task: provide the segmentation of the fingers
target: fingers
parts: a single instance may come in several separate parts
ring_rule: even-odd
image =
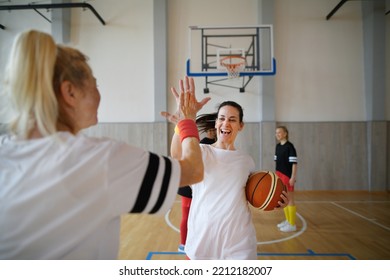
[[[187,76],[186,76],[184,80],[185,81],[181,80],[179,82],[180,90],[182,93],[186,93],[195,94],[195,86],[194,79]]]
[[[183,80],[180,80],[179,83],[179,85],[181,93],[184,93],[185,91],[184,87],[184,83]]]
[[[164,111],[165,112],[160,112],[160,115],[166,118],[170,115],[169,113]]]
[[[202,107],[206,104],[211,100],[211,97],[207,97],[203,99],[202,100],[200,103],[200,104]]]
[[[186,75],[184,82],[183,80],[179,80],[179,84],[180,92],[183,93],[188,93],[195,94],[195,86],[194,79],[187,76]],[[179,95],[174,87],[171,87],[171,90],[175,97],[178,97]]]
[[[179,82],[180,91],[180,95],[177,93],[175,89],[173,89],[174,91],[175,96],[179,96],[184,95],[184,99],[180,98],[181,101],[186,102],[184,103],[187,107],[190,101],[190,95],[192,95],[195,99],[195,90],[194,79],[187,76],[186,76],[184,80],[185,81],[181,80]]]
[[[171,87],[171,92],[174,96],[176,100],[177,101],[178,101],[179,95],[174,87]]]
[[[208,103],[212,99],[209,97],[205,98],[200,102],[197,101],[195,93],[195,82],[193,78],[187,76],[183,79],[179,80],[179,92],[173,87],[171,87],[171,93],[175,96],[178,107],[179,114],[179,118],[183,117],[183,116],[191,118],[196,118],[196,113],[202,109],[204,105]]]
[[[288,205],[283,201],[278,201],[278,204],[280,204],[273,209],[277,210],[282,209]]]
[[[180,93],[186,93],[195,94],[195,90],[194,79],[186,76],[184,82],[183,80],[179,80],[179,83]],[[171,87],[171,91],[174,96],[178,102],[179,97],[179,93],[177,91],[174,87]]]
[[[287,206],[289,202],[287,195],[287,191],[286,193],[284,190],[280,196],[282,200],[283,201],[278,201],[279,207],[277,208],[283,208]]]
[[[183,92],[190,92],[194,91],[195,88],[194,83],[194,79],[187,76],[185,78],[185,89],[183,85]]]
[[[164,111],[165,112],[160,112],[160,115],[164,117],[169,121],[171,122],[172,116],[174,116],[169,113]]]
[[[165,112],[160,112],[160,115],[164,117],[170,122],[176,124],[179,120],[179,116],[175,114],[174,115],[164,111]]]
[[[186,108],[187,112],[189,109],[190,111],[193,106],[194,108],[194,97],[190,92],[186,91],[181,94],[183,96],[182,101],[183,107],[184,105],[183,109]]]
[[[179,107],[181,111],[182,109],[182,107],[185,106],[185,95],[183,91],[182,90],[179,96]]]
[[[194,80],[195,79],[191,78],[186,77],[187,84],[188,90],[191,94],[195,94],[195,87]]]

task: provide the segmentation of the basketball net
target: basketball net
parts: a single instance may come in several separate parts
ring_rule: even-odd
[[[241,56],[226,56],[220,60],[220,65],[224,67],[225,68],[228,75],[228,78],[231,79],[237,78],[240,76],[240,72],[242,72],[245,68],[245,58]]]

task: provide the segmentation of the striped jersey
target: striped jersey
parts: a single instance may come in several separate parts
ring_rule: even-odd
[[[99,139],[85,136],[81,133],[75,135],[65,132],[60,132],[52,136],[38,139],[24,141],[12,139],[0,142],[0,259],[116,259],[119,247],[120,215],[128,213],[165,213],[171,206],[175,200],[180,179],[180,166],[178,161],[151,153],[111,139]]]
[[[276,146],[275,152],[274,159],[276,163],[276,171],[279,171],[290,178],[291,178],[292,172],[292,165],[298,163],[297,160],[297,154],[294,146],[291,142],[287,141],[287,142],[283,144],[279,143]]]

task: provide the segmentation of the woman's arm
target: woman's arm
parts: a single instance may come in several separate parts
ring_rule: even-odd
[[[292,187],[294,185],[296,181],[297,171],[297,165],[295,162],[292,166],[292,174],[290,180],[290,182],[289,182]]]
[[[181,166],[181,175],[180,186],[185,186],[193,184],[203,180],[203,164],[202,157],[199,145],[199,134],[198,138],[194,137],[188,137],[182,140],[181,139],[184,132],[176,131],[172,139],[171,146],[171,157],[178,159]],[[162,112],[162,115],[170,121],[174,123],[178,123],[182,120],[186,119],[196,120],[196,114],[211,98],[205,98],[200,102],[196,101],[194,79],[186,77],[184,82],[180,79],[180,94],[178,94],[175,88],[171,88],[171,92],[174,94],[178,107],[178,109],[176,113],[172,115],[166,112]]]

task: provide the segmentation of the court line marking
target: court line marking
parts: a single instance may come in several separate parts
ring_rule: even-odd
[[[356,260],[356,258],[350,254],[346,253],[317,253],[310,249],[309,250],[308,248],[307,253],[257,253],[257,256],[329,256],[346,257],[352,260]]]
[[[307,228],[307,224],[305,219],[297,212],[296,211],[297,218],[298,216],[302,223],[302,226],[300,230],[299,231],[294,233],[294,234],[287,237],[274,240],[257,242],[258,245],[269,244],[271,244],[286,241],[297,237],[305,232]]]
[[[352,260],[356,260],[356,258],[350,254],[346,253],[317,253],[310,249],[308,249],[306,253],[257,253],[257,256],[277,256],[281,257],[282,256],[286,257],[293,256],[304,256],[319,257],[323,256],[332,257],[346,257]],[[185,255],[185,253],[179,252],[164,252],[152,251],[154,252],[149,252],[146,258],[146,260],[151,260],[154,254],[155,255]]]
[[[169,209],[165,215],[165,220],[168,225],[169,226],[175,231],[179,233],[180,233],[180,230],[177,228],[170,222],[169,215],[171,211],[171,209]]]
[[[306,203],[310,204],[327,203],[360,203],[358,204],[365,203],[386,203],[384,204],[390,203],[390,201],[357,201],[347,200],[343,201],[341,200],[333,201],[335,200],[329,201],[314,201],[316,200],[310,201],[300,201],[296,200],[296,204],[301,204],[301,203],[305,204]]]
[[[282,238],[274,240],[266,241],[259,241],[258,240],[257,245],[271,244],[286,241],[294,238],[302,234],[306,231],[307,227],[307,224],[304,218],[297,212],[296,214],[302,222],[302,226],[299,231],[287,237]],[[169,218],[169,215],[171,211],[171,209],[169,209],[165,215],[165,220],[169,227],[170,227],[175,231],[179,233],[180,233],[180,230],[172,224]]]
[[[335,202],[332,202],[330,203],[348,212],[361,218],[378,226],[382,228],[388,230],[386,231],[390,231],[390,227],[388,227],[377,222],[373,219],[371,219],[360,214],[354,211],[340,205]]]

